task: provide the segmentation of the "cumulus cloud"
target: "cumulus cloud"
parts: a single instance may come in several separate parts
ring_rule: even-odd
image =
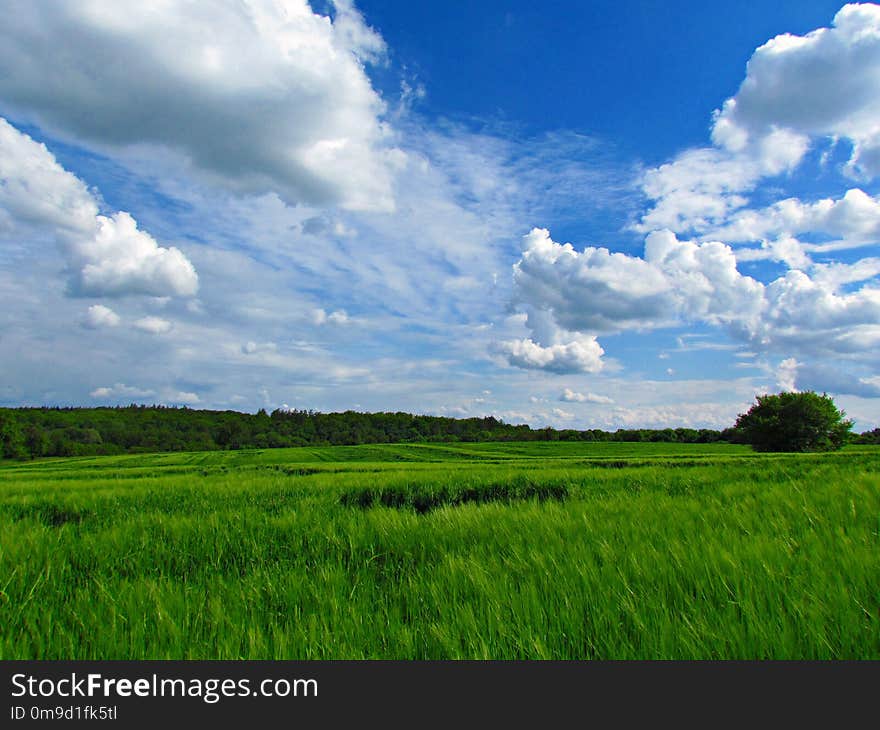
[[[498,352],[504,356],[511,365],[526,369],[537,369],[561,374],[582,372],[593,373],[599,372],[603,367],[602,357],[604,351],[595,338],[581,336],[571,342],[546,346],[538,344],[529,338],[500,342],[496,347]]]
[[[880,289],[867,284],[849,294],[836,291],[842,280],[871,275],[876,268],[864,263],[860,274],[849,275],[849,268],[830,268],[813,278],[800,270],[790,270],[767,285],[739,272],[732,248],[720,242],[680,241],[671,231],[658,231],[647,235],[643,258],[588,247],[579,253],[569,244],[555,243],[546,230],[536,229],[524,238],[525,252],[514,268],[515,302],[529,311],[529,323],[537,333],[556,327],[592,342],[593,362],[599,363],[602,350],[595,338],[596,334],[696,322],[721,326],[733,336],[763,349],[793,349],[817,353],[869,351],[880,345]],[[558,372],[573,372],[576,368],[554,367],[555,350],[524,340],[505,344],[509,361],[522,367],[540,367]]]
[[[698,148],[685,151],[672,161],[644,172],[642,184],[645,195],[654,201],[654,205],[633,228],[641,232],[667,228],[677,232],[697,232],[722,225],[732,213],[748,203],[747,193],[755,189],[762,179],[793,169],[799,163],[807,149],[807,138],[781,130],[775,130],[755,146],[735,151],[716,148]]]
[[[127,212],[117,212],[107,216],[100,214],[97,201],[82,181],[62,167],[48,149],[0,117],[0,237],[18,240],[53,238],[61,246],[69,273],[69,294],[80,296],[116,296],[136,294],[156,296],[191,296],[198,290],[198,277],[192,264],[179,249],[161,247],[149,234],[139,229],[135,220]]]
[[[196,294],[198,281],[194,267],[180,250],[161,247],[149,234],[138,229],[136,221],[126,212],[118,212],[109,217],[97,216],[97,230],[94,237],[72,240],[70,248],[75,268],[74,285],[78,294],[113,296],[140,294],[158,297],[170,295],[189,296]]]
[[[817,138],[849,140],[853,151],[845,172],[867,180],[880,172],[880,5],[846,5],[836,16],[832,26],[802,36],[781,35],[754,51],[739,91],[714,114],[711,146],[686,150],[664,165],[645,171],[640,181],[650,206],[632,228],[646,236],[643,256],[632,256],[590,246],[580,250],[553,241],[545,229],[535,229],[525,237],[522,256],[514,268],[514,306],[527,314],[526,323],[541,346],[564,332],[585,337],[690,324],[714,325],[757,352],[784,356],[775,372],[780,387],[827,381],[852,394],[871,394],[872,375],[863,372],[877,367],[880,344],[880,262],[875,256],[843,261],[827,260],[836,251],[876,245],[880,232],[880,198],[856,186],[840,195],[809,202],[792,196],[757,208],[749,198],[774,194],[767,184],[780,185],[802,164]],[[832,379],[828,358],[845,358],[863,368]],[[754,277],[742,274],[737,264],[773,260],[788,269],[781,275],[766,266],[753,267]]]
[[[835,291],[848,284],[867,281],[880,276],[880,258],[874,257],[867,257],[859,260],[852,264],[842,263],[815,264],[812,271],[812,278],[824,289]]]
[[[170,331],[173,325],[170,321],[154,316],[148,316],[136,320],[133,324],[134,328],[152,335],[164,334]]]
[[[585,394],[565,388],[558,400],[565,402],[572,402],[601,404],[605,405],[614,403],[613,399],[601,395],[597,395],[589,392]]]
[[[533,310],[544,310],[560,328],[586,333],[616,332],[629,328],[652,328],[672,324],[684,319],[700,319],[715,323],[748,322],[760,311],[761,284],[737,271],[732,249],[719,242],[697,243],[679,240],[669,231],[653,232],[646,238],[644,259],[599,248],[588,247],[579,252],[570,244],[555,243],[546,229],[535,229],[524,238],[524,253],[513,269],[517,303]]]
[[[847,4],[836,14],[831,28],[820,28],[804,36],[786,34],[775,37],[757,49],[748,63],[746,77],[735,96],[727,100],[716,118],[713,130],[713,141],[729,150],[738,151],[781,130],[804,137],[829,136],[848,139],[854,145],[848,168],[852,174],[870,178],[880,173],[880,96],[877,91],[880,74],[880,6],[873,4]]]
[[[84,326],[91,329],[98,329],[106,327],[117,327],[122,319],[110,308],[99,304],[90,306],[88,309],[83,322]]]
[[[393,207],[393,174],[403,162],[403,153],[394,147],[390,130],[382,119],[386,107],[364,71],[364,64],[382,58],[385,44],[347,0],[332,2],[335,19],[314,13],[306,0],[242,0],[205,4],[174,0],[157,3],[109,3],[98,0],[29,0],[12,3],[0,28],[0,98],[19,116],[26,114],[42,127],[101,148],[150,155],[153,148],[177,160],[177,165],[241,193],[277,192],[288,203],[337,204],[350,209],[388,210]]]
[[[823,233],[829,236],[854,242],[874,242],[880,234],[880,196],[874,197],[857,188],[849,189],[840,199],[827,198],[811,203],[805,203],[796,198],[788,198],[765,208],[744,210],[732,215],[723,227],[713,231],[713,235],[728,241],[751,241],[769,239],[786,234]]]
[[[665,228],[681,233],[709,235],[727,241],[786,241],[803,232],[818,232],[841,237],[849,245],[877,238],[878,225],[878,201],[859,189],[849,190],[842,199],[804,203],[792,197],[761,210],[748,210],[749,196],[764,179],[796,168],[817,138],[850,141],[853,151],[846,170],[851,176],[868,180],[880,173],[880,98],[876,92],[880,71],[880,5],[851,3],[838,11],[831,28],[821,28],[804,36],[780,35],[758,48],[748,63],[746,75],[738,91],[714,115],[712,138],[714,146],[688,150],[668,163],[647,171],[642,179],[645,194],[654,203],[634,228],[644,233]],[[766,258],[792,262],[782,244],[765,245]]]

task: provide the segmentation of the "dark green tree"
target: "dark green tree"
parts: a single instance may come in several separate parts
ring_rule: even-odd
[[[825,394],[820,395],[811,391],[801,392],[783,392],[778,394],[758,396],[755,403],[748,412],[739,416],[734,427],[740,441],[751,445],[757,451],[803,452],[808,451],[822,451],[838,449],[847,442],[853,422],[845,419],[845,412],[838,409],[831,398]]]
[[[864,432],[857,437],[856,443],[863,444],[869,444],[880,445],[880,428],[876,428],[871,431]]]
[[[25,446],[24,435],[16,418],[12,412],[4,409],[0,411],[0,458],[9,459],[17,459],[24,458],[28,455]]]

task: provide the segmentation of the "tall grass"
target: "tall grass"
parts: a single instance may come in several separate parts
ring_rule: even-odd
[[[0,658],[880,658],[880,451],[867,448],[817,456],[754,456],[737,447],[618,444],[473,444],[349,447],[55,460],[0,466]]]

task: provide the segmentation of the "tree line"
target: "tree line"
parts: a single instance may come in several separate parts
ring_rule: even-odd
[[[262,409],[255,414],[133,404],[125,407],[71,408],[55,407],[0,409],[0,458],[23,459],[50,456],[83,456],[166,451],[187,451],[418,442],[542,441],[710,443],[718,442],[751,443],[761,450],[806,450],[839,446],[843,443],[880,444],[880,428],[854,436],[838,426],[842,416],[827,397],[809,393],[759,397],[757,406],[739,418],[735,426],[723,430],[680,428],[649,429],[585,430],[542,428],[508,424],[496,417],[456,418],[410,414],[401,412],[362,413],[353,411],[323,413],[310,410],[274,410],[271,414]],[[778,438],[792,429],[784,424],[795,423],[796,437],[802,440],[805,427],[810,432],[808,440],[816,441],[816,433],[839,431],[838,444],[785,444]],[[829,411],[830,426],[810,426],[809,408]],[[773,438],[761,447],[764,431]]]
[[[307,410],[278,410],[268,413],[262,409],[256,414],[158,406],[131,405],[124,407],[73,408],[56,407],[0,409],[0,455],[4,458],[32,458],[44,456],[82,456],[164,451],[190,451],[411,442],[552,441],[611,441],[709,443],[727,439],[724,432],[707,429],[619,429],[615,431],[532,428],[527,425],[512,425],[492,416],[473,418],[455,418],[409,414],[400,412],[362,413],[353,411],[324,413]]]

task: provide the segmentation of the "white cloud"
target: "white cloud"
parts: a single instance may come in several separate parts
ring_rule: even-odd
[[[807,139],[783,130],[775,130],[756,145],[733,151],[715,148],[698,148],[685,151],[672,161],[646,172],[642,180],[644,193],[656,203],[633,228],[641,232],[667,228],[677,232],[699,231],[716,227],[724,223],[732,213],[749,203],[745,194],[753,190],[764,177],[773,176],[792,169],[799,163],[807,149]]]
[[[150,3],[110,3],[99,0],[38,0],[17,4],[0,25],[0,96],[9,109],[31,116],[41,127],[105,150],[119,150],[148,159],[160,153],[178,166],[242,193],[276,192],[289,203],[338,204],[353,210],[393,209],[393,174],[404,158],[391,141],[392,134],[382,119],[386,107],[365,72],[363,63],[380,60],[385,44],[348,1],[334,1],[335,20],[314,13],[305,0],[235,0],[206,4],[174,0]]]
[[[123,383],[117,383],[112,386],[99,387],[89,393],[93,398],[105,400],[109,399],[128,398],[140,399],[147,398],[157,395],[154,390],[141,388],[134,386],[129,386]]]
[[[803,36],[781,35],[755,50],[740,89],[715,115],[712,133],[713,147],[687,150],[665,165],[647,171],[642,178],[643,191],[653,204],[633,229],[646,233],[645,261],[659,269],[671,286],[656,302],[654,317],[620,318],[619,330],[663,325],[674,311],[677,321],[717,324],[758,352],[784,355],[782,365],[774,371],[780,386],[823,383],[857,395],[873,395],[863,372],[880,366],[875,353],[880,345],[880,261],[875,257],[844,261],[815,261],[821,254],[875,245],[880,235],[880,199],[859,188],[811,202],[789,197],[759,208],[752,206],[749,195],[773,193],[764,186],[768,179],[797,168],[816,139],[847,140],[853,145],[847,173],[867,180],[880,172],[880,5],[847,5],[836,15],[833,26]],[[777,261],[789,269],[784,275],[763,282],[740,275],[736,263]],[[565,299],[577,303],[557,313],[558,301],[534,296],[529,306],[552,300],[554,317],[562,324],[568,310],[594,306],[602,299],[585,290],[579,297],[571,291]],[[567,321],[567,327],[586,333],[596,332],[596,322],[581,316],[581,322]],[[843,368],[836,378],[830,359],[858,362],[863,374]],[[621,309],[647,303],[646,299],[623,292]],[[651,254],[652,242],[673,253],[671,258]],[[696,236],[692,242],[680,241],[674,233]],[[639,264],[618,267],[636,274]],[[831,153],[826,151],[820,164],[826,165]],[[779,176],[773,183],[782,187],[786,181]],[[697,260],[696,251],[713,260]],[[738,244],[735,250],[717,241]]]
[[[710,402],[699,403],[671,403],[667,405],[622,407],[613,409],[599,421],[599,427],[610,428],[723,428],[733,425],[738,413],[747,409],[748,405],[732,406],[726,403]]]
[[[875,241],[880,234],[880,196],[872,197],[859,188],[849,189],[840,199],[825,198],[814,203],[805,203],[796,198],[789,198],[762,209],[752,209],[739,211],[731,216],[724,226],[712,231],[711,235],[727,241],[754,241],[774,238],[785,235],[794,235],[806,233],[821,233],[858,244]]]
[[[812,266],[813,262],[807,252],[807,247],[798,240],[790,236],[783,236],[775,240],[762,240],[760,248],[745,248],[736,250],[736,259],[741,262],[767,260],[780,262],[792,269],[806,270]]]
[[[95,198],[82,181],[61,167],[48,149],[0,118],[0,238],[34,240],[42,243],[47,236],[59,243],[67,261],[70,293],[75,295],[114,296],[133,294],[190,296],[197,291],[198,277],[190,261],[177,249],[160,247],[149,234],[138,229],[136,221],[126,212],[117,212],[107,216],[101,215]],[[42,251],[34,251],[34,255],[43,255]]]
[[[871,177],[880,173],[880,96],[877,91],[880,74],[880,6],[872,4],[847,4],[836,14],[831,28],[818,29],[804,36],[780,35],[758,48],[748,63],[746,77],[736,95],[725,103],[715,120],[712,140],[728,149],[738,151],[782,130],[792,134],[811,137],[830,136],[850,139],[854,146],[849,165],[851,173]]]
[[[739,273],[732,248],[722,243],[682,241],[669,231],[653,232],[646,237],[644,259],[588,247],[579,253],[569,244],[554,243],[546,230],[534,229],[525,239],[525,252],[515,267],[516,303],[529,310],[528,325],[541,336],[555,327],[587,339],[599,333],[654,328],[685,322],[700,322],[724,327],[730,334],[764,350],[793,349],[816,353],[869,351],[880,345],[880,289],[867,284],[850,294],[834,291],[843,279],[867,276],[875,267],[863,264],[858,274],[850,274],[850,268],[822,269],[815,279],[796,269],[766,284]],[[566,372],[575,368],[553,367],[554,351],[526,340],[506,344],[507,357],[515,364]],[[602,353],[598,342],[593,349]]]
[[[96,295],[113,296],[139,294],[161,297],[166,295],[189,296],[197,292],[198,280],[194,267],[178,249],[160,247],[150,235],[138,229],[136,221],[126,212],[118,212],[109,217],[97,216],[98,229],[94,238],[73,240],[70,247],[77,270],[75,281],[77,292],[83,295]]]
[[[644,259],[589,246],[579,253],[569,244],[556,244],[545,229],[534,229],[524,240],[524,253],[513,269],[517,303],[526,307],[532,312],[542,311],[548,314],[555,325],[566,330],[590,334],[636,328],[652,328],[672,324],[682,319],[695,319],[718,323],[750,323],[760,312],[762,284],[738,273],[733,252],[728,246],[717,242],[697,243],[679,240],[669,231],[652,232],[646,239]]]
[[[511,365],[527,369],[538,369],[557,373],[598,372],[603,369],[602,355],[605,353],[594,337],[579,337],[571,342],[546,346],[539,345],[529,338],[499,342],[496,347],[498,352],[504,356]]]
[[[455,418],[463,418],[471,416],[469,409],[465,406],[442,406],[436,410],[440,415]]]
[[[347,313],[343,310],[336,310],[328,314],[324,309],[320,308],[312,309],[311,317],[313,324],[320,326],[326,324],[344,325],[349,323],[350,319]]]
[[[779,363],[776,373],[777,385],[781,391],[790,392],[794,392],[797,390],[796,385],[797,373],[800,363],[794,358],[787,358]]]
[[[278,349],[277,344],[273,342],[257,343],[253,341],[249,341],[240,347],[243,354],[250,355],[264,353],[275,353]]]
[[[742,159],[718,149],[705,148],[686,151],[670,162],[645,172],[642,181],[645,195],[655,201],[654,207],[642,217],[641,223],[634,228],[642,233],[659,229],[669,229],[678,232],[704,228],[721,223],[735,210],[746,204],[747,200],[741,193],[752,189],[760,177],[760,168],[753,160]]]
[[[123,383],[117,383],[112,386],[99,387],[90,392],[91,397],[100,400],[114,402],[151,400],[153,402],[160,402],[167,405],[194,405],[201,402],[199,397],[196,393],[176,390],[171,388],[164,388],[158,392],[152,389],[130,386]]]
[[[178,391],[170,390],[164,392],[162,396],[163,401],[167,404],[176,405],[192,405],[199,404],[201,401],[200,397],[195,393],[186,391]]]
[[[551,239],[548,230],[535,228],[523,240],[524,250],[521,258],[514,266],[515,301],[529,307],[529,326],[535,331],[553,326],[573,331],[599,332],[616,330],[624,323],[654,322],[658,317],[675,315],[668,301],[670,285],[664,276],[644,260],[617,253],[611,253],[608,249],[589,247],[578,253],[570,244],[558,244]],[[539,339],[545,340],[548,334],[538,334]]]
[[[573,402],[601,404],[610,404],[614,403],[613,399],[605,396],[588,393],[584,394],[579,392],[573,391],[566,387],[558,400],[568,402]]]
[[[111,308],[98,304],[89,307],[84,319],[84,326],[91,329],[98,329],[106,327],[117,327],[122,319]]]
[[[875,242],[880,226],[880,201],[855,188],[838,200],[826,199],[810,204],[791,197],[759,210],[749,209],[749,196],[763,180],[798,167],[815,138],[847,139],[854,147],[847,169],[852,176],[869,179],[880,172],[880,98],[876,92],[880,76],[880,5],[850,4],[839,10],[832,28],[819,29],[804,36],[780,35],[757,49],[748,63],[746,76],[738,92],[715,113],[712,136],[715,146],[684,151],[670,162],[643,174],[643,190],[654,203],[634,228],[644,233],[666,228],[679,233],[697,234],[726,241],[762,241],[762,249],[746,252],[748,259],[769,258],[802,268],[810,264],[805,254],[812,248],[792,242],[800,234],[810,232],[839,237],[840,241],[816,245],[815,250],[833,250]]]
[[[173,324],[169,321],[155,316],[149,316],[136,320],[133,324],[134,328],[147,333],[156,335],[168,333],[172,328]]]
[[[880,258],[871,257],[862,259],[851,264],[841,263],[815,264],[812,271],[812,277],[821,287],[835,292],[841,287],[848,284],[866,281],[880,276]]]

